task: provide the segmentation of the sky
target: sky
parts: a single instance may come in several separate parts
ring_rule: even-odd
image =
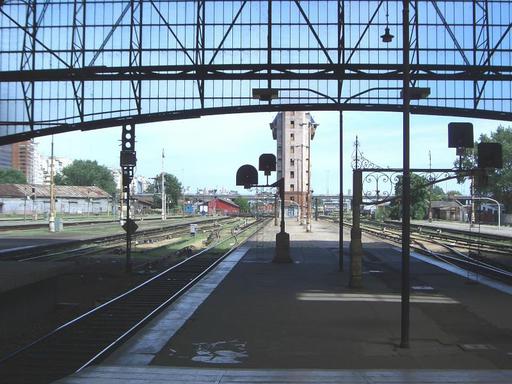
[[[235,187],[235,175],[238,168],[246,163],[257,167],[259,156],[264,153],[276,153],[276,142],[272,138],[269,125],[276,113],[249,113],[241,114],[223,115],[139,125],[136,127],[137,175],[153,177],[162,171],[162,148],[165,152],[164,170],[176,176],[192,193],[201,188],[235,190],[244,193],[243,188]],[[359,137],[360,149],[366,158],[383,167],[402,167],[402,117],[401,113],[381,112],[344,112],[343,153],[343,191],[349,194],[352,188],[351,162],[355,138]],[[432,168],[451,168],[455,159],[455,149],[447,148],[448,123],[455,121],[473,122],[475,141],[483,133],[490,133],[500,125],[508,126],[510,123],[491,120],[411,115],[411,168],[429,168],[429,150],[432,160]],[[339,133],[338,112],[324,111],[312,111],[312,115],[319,126],[311,144],[312,188],[316,194],[337,194],[339,190]],[[121,127],[85,132],[71,132],[54,136],[55,156],[73,159],[94,160],[108,167],[119,167],[119,158]],[[464,194],[469,192],[468,185],[459,185],[453,181],[439,184],[445,190],[457,190]],[[35,139],[39,143],[39,152],[49,157],[51,136]],[[264,177],[260,172],[260,183],[265,183]],[[275,181],[275,173],[268,182]]]

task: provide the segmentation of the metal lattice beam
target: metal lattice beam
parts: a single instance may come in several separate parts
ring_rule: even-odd
[[[143,4],[142,0],[130,0],[130,13],[131,17],[130,28],[130,39],[129,62],[130,68],[138,68],[142,66],[142,48],[143,12]],[[133,94],[133,99],[135,103],[137,112],[140,116],[142,112],[142,102],[141,93],[142,89],[141,84],[141,79],[131,78],[130,81]]]
[[[412,101],[411,111],[431,114],[452,113],[456,115],[512,120],[512,4],[503,0],[410,0],[406,4],[399,0],[179,0],[97,0],[90,2],[83,0],[56,1],[14,0],[4,3],[0,9],[0,34],[7,37],[0,42],[0,142],[75,129],[89,129],[133,121],[141,122],[207,114],[291,109],[318,110],[367,110],[398,111],[401,107],[400,91],[403,79],[403,3],[408,5],[407,35],[410,66],[410,86],[432,88],[428,100]],[[251,89],[264,87],[278,91],[277,99],[261,101],[253,99]],[[380,37],[386,26],[395,35],[393,41],[381,41]]]
[[[71,68],[85,68],[85,46],[86,32],[85,28],[86,20],[86,11],[85,0],[81,0],[74,3],[73,14],[73,22],[71,46]],[[84,121],[84,80],[80,81],[73,81],[72,84],[78,113],[82,122]]]

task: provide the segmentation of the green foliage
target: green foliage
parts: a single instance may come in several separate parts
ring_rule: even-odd
[[[437,185],[433,185],[431,191],[431,201],[439,201],[445,199],[447,195],[443,190],[442,188]]]
[[[21,171],[14,169],[0,169],[0,184],[25,184],[27,183],[25,175]]]
[[[54,179],[56,185],[94,186],[93,185],[101,188],[111,195],[116,191],[116,185],[113,177],[110,171],[107,167],[100,165],[95,161],[87,160],[75,160],[73,163],[63,169],[61,174],[57,174]]]
[[[427,218],[429,202],[429,190],[428,181],[425,177],[412,173],[411,176],[411,219],[422,219]],[[397,220],[401,218],[400,199],[393,201],[390,205],[390,217]],[[402,176],[399,176],[399,180],[395,186],[395,196],[401,196],[403,187],[402,186]],[[437,193],[442,189],[438,187],[440,189],[436,189]]]
[[[480,142],[494,142],[502,144],[503,164],[503,169],[490,169],[488,172],[488,181],[487,186],[479,186],[475,192],[495,199],[504,204],[507,213],[512,213],[512,127],[507,127],[499,126],[496,131],[490,133],[490,135],[482,134],[480,137]],[[473,150],[468,150],[468,153],[463,157],[462,164],[462,169],[469,169],[477,167],[477,144],[476,142]],[[462,178],[459,182],[464,182]],[[458,166],[458,160],[455,165]]]
[[[237,197],[233,199],[232,199],[234,203],[238,205],[240,208],[240,212],[243,213],[249,213],[250,211],[250,207],[248,199],[243,197]]]
[[[383,206],[379,206],[376,208],[375,215],[375,219],[378,221],[383,221],[389,218],[390,214],[390,211],[385,208],[387,207]]]
[[[181,189],[182,191],[182,186],[178,179],[172,174],[165,173],[164,177],[165,191],[167,201],[167,205],[174,209],[178,204],[178,200],[182,197]],[[161,207],[161,174],[155,176],[153,183],[149,185],[146,192],[154,194],[153,198],[154,206],[157,207]]]

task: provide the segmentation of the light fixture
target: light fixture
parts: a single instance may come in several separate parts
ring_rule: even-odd
[[[277,99],[278,97],[278,89],[272,88],[253,88],[252,91],[252,97],[261,101],[269,101],[273,99]]]
[[[409,99],[412,100],[416,100],[425,99],[430,95],[431,89],[428,87],[410,87],[409,90]],[[400,98],[404,98],[403,91],[401,89],[400,94]]]
[[[394,37],[395,36],[390,33],[389,24],[389,16],[388,1],[386,1],[386,24],[385,31],[383,35],[381,35],[381,38],[384,43],[390,43]]]

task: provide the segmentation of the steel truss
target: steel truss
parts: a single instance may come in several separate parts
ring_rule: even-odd
[[[0,7],[0,34],[7,37],[0,42],[0,144],[60,132],[192,117],[214,114],[294,109],[351,111],[356,110],[401,111],[404,106],[400,95],[404,76],[410,77],[410,87],[431,87],[429,99],[411,102],[411,112],[487,118],[512,121],[512,14],[510,1],[503,0],[409,0],[409,71],[405,74],[402,62],[402,1],[380,0],[164,0],[30,1],[3,1]],[[278,91],[278,99],[260,101],[252,98],[252,88],[272,88]],[[379,39],[386,26],[396,36],[388,44]]]

